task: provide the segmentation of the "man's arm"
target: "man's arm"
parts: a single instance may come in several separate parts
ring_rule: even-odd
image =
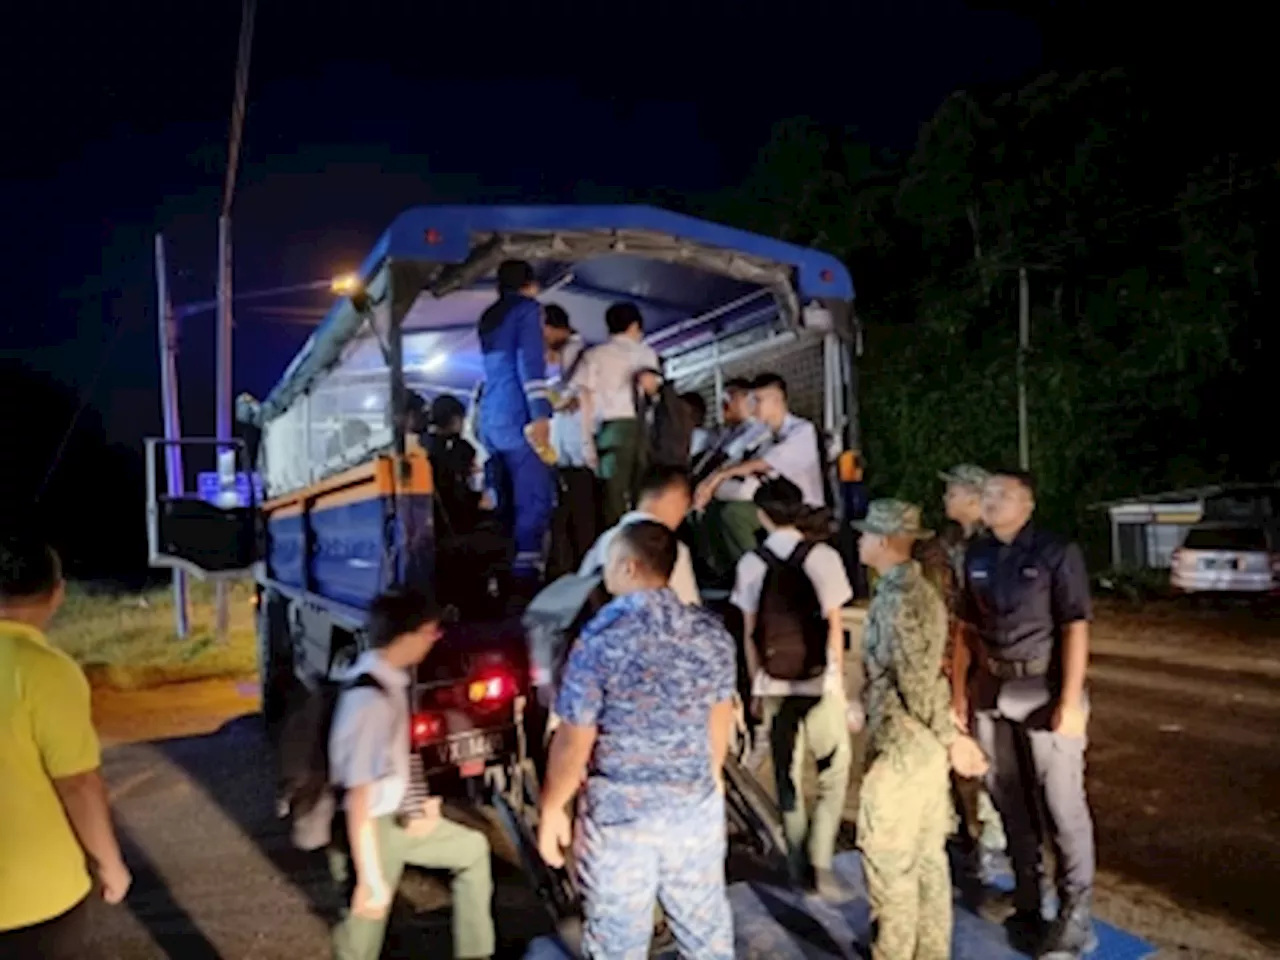
[[[574,796],[586,777],[588,765],[597,737],[597,726],[579,726],[573,723],[561,722],[554,733],[549,750],[548,764],[545,783],[542,791],[541,804],[544,810],[563,810]]]
[[[125,896],[131,881],[130,875],[124,863],[112,822],[106,790],[100,769],[95,769],[78,774],[53,779],[52,782],[80,844],[91,862],[102,885],[103,898],[110,903],[119,903]]]
[[[946,612],[941,600],[931,589],[928,595],[904,596],[893,615],[892,627],[894,634],[891,646],[899,694],[908,713],[930,729],[944,747],[949,747],[957,738],[958,733],[945,712],[937,709],[938,682],[940,678],[941,655],[946,641]]]
[[[748,680],[748,684],[754,684],[755,678],[760,668],[759,657],[753,637],[755,629],[757,613],[752,613],[743,612],[743,648]]]
[[[1092,613],[1087,570],[1079,546],[1072,543],[1066,546],[1061,560],[1054,572],[1052,587],[1053,615],[1062,632],[1062,690],[1059,707],[1078,714],[1081,709],[1089,656],[1089,623]],[[1075,735],[1083,735],[1083,718],[1068,718],[1063,732]],[[1062,717],[1055,719],[1055,729],[1060,728]]]
[[[1063,631],[1063,654],[1062,659],[1063,679],[1062,700],[1067,706],[1077,707],[1081,706],[1089,656],[1089,622],[1080,620],[1066,625]]]
[[[730,697],[719,701],[712,706],[709,718],[709,736],[712,773],[717,783],[723,787],[723,769],[735,719],[734,699]]]
[[[834,667],[837,675],[843,685],[844,669],[844,642],[845,634],[841,607],[828,612],[827,617],[829,631],[828,648],[828,660]]]
[[[91,699],[88,684],[79,668],[69,661],[50,662],[33,671],[29,679],[29,699],[33,736],[43,764],[77,837],[102,885],[104,899],[114,904],[123,899],[130,882],[112,824],[105,786],[100,770],[101,755],[91,716]]]
[[[536,421],[548,419],[552,412],[548,391],[548,381],[546,376],[545,349],[540,311],[536,302],[529,300],[513,306],[509,320],[517,324],[517,368],[532,419]]]

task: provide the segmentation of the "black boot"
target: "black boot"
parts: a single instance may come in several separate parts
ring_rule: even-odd
[[[1091,894],[1086,892],[1064,896],[1060,905],[1058,913],[1037,953],[1039,960],[1077,960],[1097,949],[1098,942],[1091,915]]]
[[[1011,947],[1021,953],[1034,955],[1044,940],[1045,924],[1042,914],[1037,910],[1016,909],[1002,921]]]

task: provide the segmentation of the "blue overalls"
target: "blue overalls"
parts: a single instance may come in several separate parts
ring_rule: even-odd
[[[479,413],[480,438],[490,455],[487,465],[490,486],[497,492],[499,515],[515,543],[514,578],[526,582],[538,579],[541,572],[545,538],[554,508],[555,492],[552,470],[542,461],[526,439],[524,429],[532,420],[550,418],[552,411],[548,396],[540,305],[536,301],[515,292],[506,292],[481,317],[478,330],[485,378]]]

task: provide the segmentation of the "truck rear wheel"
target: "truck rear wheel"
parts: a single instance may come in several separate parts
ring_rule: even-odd
[[[285,716],[294,679],[293,652],[287,613],[287,600],[268,587],[259,590],[258,619],[258,661],[261,691],[262,716],[269,736],[273,740]]]

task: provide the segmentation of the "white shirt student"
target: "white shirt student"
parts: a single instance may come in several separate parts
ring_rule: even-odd
[[[612,540],[622,526],[642,520],[656,521],[673,530],[677,529],[688,513],[691,497],[687,474],[674,468],[653,467],[642,484],[636,509],[623,515],[618,524],[602,533],[585,556],[579,570],[580,575],[589,576],[603,569]],[[701,599],[694,572],[691,554],[687,545],[681,542],[677,544],[677,559],[668,584],[682,603],[700,605]]]
[[[817,542],[811,547],[802,567],[813,585],[822,614],[829,624],[829,640],[827,670],[822,677],[804,681],[786,681],[770,677],[757,667],[751,679],[753,697],[820,696],[844,690],[843,671],[844,633],[841,610],[854,597],[841,555],[827,543]],[[763,547],[784,563],[807,537],[799,527],[813,510],[801,501],[801,495],[795,485],[784,479],[775,479],[766,483],[759,498],[784,501],[761,510],[761,519],[768,532]],[[766,562],[754,551],[739,558],[730,602],[743,613],[749,666],[756,664],[753,632],[767,570]],[[825,533],[825,517],[823,513],[821,522]],[[780,497],[770,497],[769,493],[781,493]]]
[[[590,463],[595,466],[595,436],[603,424],[613,421],[636,420],[635,387],[636,374],[644,369],[661,370],[660,361],[654,349],[643,342],[643,332],[638,310],[614,310],[605,316],[611,327],[609,340],[592,348],[579,364],[570,385],[577,389],[581,405],[583,443]]]
[[[805,504],[816,509],[826,505],[825,487],[819,455],[819,434],[812,423],[791,413],[788,408],[786,382],[778,375],[766,374],[757,379],[753,386],[756,418],[772,431],[772,438],[763,449],[750,459],[721,468],[701,483],[694,497],[694,509],[704,509],[713,497],[721,498],[721,488],[730,483],[729,489],[722,495],[724,499],[751,500],[758,485],[731,483],[756,477],[761,474],[784,477],[799,488]]]

